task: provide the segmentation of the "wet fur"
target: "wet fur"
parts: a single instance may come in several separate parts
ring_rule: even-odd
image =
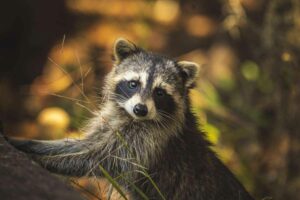
[[[151,199],[161,199],[160,195],[148,179],[141,173],[144,169],[152,178],[166,199],[171,200],[251,200],[252,198],[229,170],[225,167],[211,150],[209,144],[202,133],[198,130],[195,118],[189,108],[188,92],[193,83],[190,73],[194,73],[188,65],[186,70],[177,62],[170,59],[147,52],[126,41],[121,41],[120,47],[115,47],[115,65],[111,73],[107,75],[104,91],[105,96],[104,103],[86,128],[86,138],[79,140],[65,140],[47,141],[8,139],[15,147],[27,153],[40,164],[51,172],[71,176],[103,176],[99,167],[100,165],[109,172],[112,177],[118,177],[121,173],[123,176],[116,181],[129,192],[131,199],[143,199],[129,183],[133,183],[139,188]],[[134,120],[116,101],[123,100],[115,92],[116,86],[119,82],[116,77],[121,74],[130,71],[140,71],[141,69],[152,76],[152,85],[155,81],[155,77],[159,77],[175,87],[167,89],[172,99],[174,108],[161,115],[162,120]],[[151,91],[146,95],[146,88],[144,96],[151,97]]]

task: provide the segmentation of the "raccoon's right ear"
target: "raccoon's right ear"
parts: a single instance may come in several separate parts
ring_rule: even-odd
[[[133,43],[123,38],[119,38],[115,41],[114,48],[114,59],[116,64],[118,64],[123,60],[129,56],[137,52],[138,52],[139,48]]]

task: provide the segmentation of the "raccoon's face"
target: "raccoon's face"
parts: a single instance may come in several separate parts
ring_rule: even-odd
[[[194,83],[198,70],[198,65],[190,62],[179,62],[157,55],[145,51],[137,47],[132,43],[124,39],[120,39],[116,42],[114,51],[115,63],[111,78],[113,79],[113,91],[112,98],[120,108],[124,109],[134,120],[147,121],[155,121],[157,122],[161,120],[178,122],[182,121],[186,105],[185,98],[186,100],[187,91]]]

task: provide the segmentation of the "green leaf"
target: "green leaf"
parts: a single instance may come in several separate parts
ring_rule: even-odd
[[[259,71],[260,73],[258,65],[255,62],[251,61],[246,61],[242,64],[241,68],[242,74],[247,80],[252,81],[257,80],[259,76]]]

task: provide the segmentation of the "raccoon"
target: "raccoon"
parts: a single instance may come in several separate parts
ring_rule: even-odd
[[[211,149],[211,145],[205,138],[204,133],[198,130],[196,120],[190,109],[190,104],[188,96],[190,90],[195,84],[200,67],[196,63],[184,61],[178,61],[146,51],[127,40],[121,38],[116,41],[114,47],[114,65],[111,72],[106,76],[103,92],[104,100],[101,106],[85,129],[86,137],[80,140],[74,140],[66,139],[50,141],[15,139],[8,137],[8,141],[18,149],[27,153],[37,162],[51,172],[64,175],[77,177],[86,176],[92,176],[103,177],[107,173],[116,180],[119,185],[126,190],[132,200],[144,199],[191,200],[249,200],[253,199],[231,172],[222,163]]]

